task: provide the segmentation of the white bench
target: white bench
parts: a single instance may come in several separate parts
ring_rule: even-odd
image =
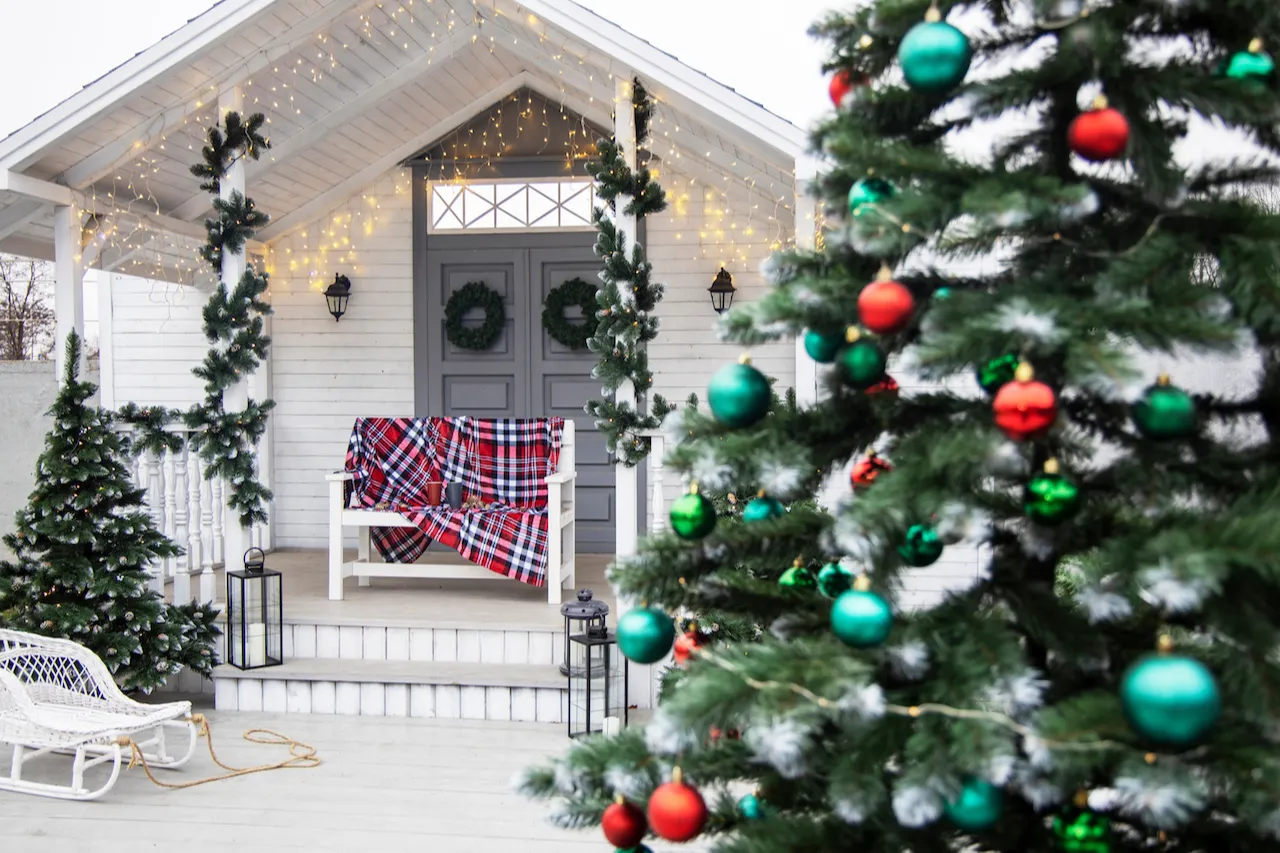
[[[474,564],[434,559],[430,553],[418,562],[406,564],[383,563],[372,559],[370,532],[373,527],[414,528],[414,524],[398,512],[387,510],[355,509],[345,506],[346,484],[354,478],[351,473],[343,471],[328,474],[330,518],[329,537],[329,600],[343,600],[343,580],[355,576],[360,586],[369,586],[373,577],[444,579],[507,579],[502,575]],[[564,587],[574,588],[576,555],[575,468],[575,423],[567,418],[564,423],[558,470],[545,478],[548,490],[548,516],[546,576],[547,599],[549,604],[560,605]],[[345,560],[344,541],[348,529],[356,529],[358,543],[356,560]]]

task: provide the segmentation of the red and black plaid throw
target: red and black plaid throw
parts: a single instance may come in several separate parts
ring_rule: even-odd
[[[348,506],[370,509],[382,504],[400,513],[417,528],[373,528],[372,541],[387,562],[408,563],[419,559],[433,540],[454,549],[465,558],[492,571],[541,588],[546,580],[547,500],[546,476],[557,469],[564,419],[485,419],[459,418],[359,418],[352,429],[345,469],[354,475]],[[426,505],[428,482],[462,482],[467,496],[478,496],[489,509],[457,510]]]

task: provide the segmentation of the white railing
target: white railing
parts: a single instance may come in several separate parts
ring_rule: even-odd
[[[651,451],[647,458],[647,484],[648,500],[649,532],[655,534],[663,532],[666,528],[667,504],[664,488],[664,461],[666,450],[666,433],[661,429],[645,431],[639,434],[651,440]]]
[[[217,569],[224,567],[227,557],[224,552],[226,524],[229,516],[226,504],[227,492],[221,479],[206,477],[204,464],[189,442],[190,429],[176,425],[169,430],[183,438],[182,446],[178,451],[144,452],[135,460],[133,474],[135,485],[145,490],[145,501],[155,526],[184,551],[180,556],[159,560],[153,568],[153,587],[163,595],[167,583],[173,583],[172,601],[182,603],[195,600],[212,603],[217,601]],[[268,533],[262,525],[255,525],[250,533],[250,545],[262,548]],[[192,580],[198,582],[198,595]]]

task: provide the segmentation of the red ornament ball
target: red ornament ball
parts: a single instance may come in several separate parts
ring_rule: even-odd
[[[829,83],[829,95],[834,105],[838,108],[842,106],[846,97],[855,89],[867,85],[867,79],[864,75],[846,68],[836,70]]]
[[[672,781],[660,786],[651,794],[648,805],[648,821],[655,833],[666,840],[677,842],[686,842],[698,836],[706,822],[708,811],[702,796],[695,788],[684,783],[680,769],[675,768]]]
[[[1047,385],[1034,379],[1034,374],[1030,366],[1024,363],[1018,367],[1014,381],[1002,385],[992,403],[996,424],[1011,440],[1022,441],[1040,437],[1051,428],[1057,418],[1057,404],[1055,391]]]
[[[892,334],[902,330],[910,321],[915,309],[915,300],[909,289],[899,283],[888,278],[887,269],[882,277],[864,287],[858,297],[858,310],[862,325],[875,334]]]
[[[629,850],[640,844],[644,838],[648,828],[645,816],[642,810],[620,798],[606,809],[602,817],[601,827],[608,842],[619,849]]]
[[[869,452],[865,457],[854,465],[850,475],[851,485],[854,490],[869,488],[881,474],[886,474],[893,470],[892,465],[873,452]]]
[[[873,396],[879,394],[883,394],[896,397],[900,390],[898,383],[890,376],[886,374],[881,382],[866,389],[863,393],[869,396]]]
[[[1070,125],[1068,131],[1068,142],[1071,149],[1085,159],[1094,162],[1104,162],[1121,156],[1127,148],[1130,133],[1129,122],[1119,111],[1108,106],[1105,98],[1100,96],[1094,101],[1093,108],[1077,116]]]
[[[694,653],[694,651],[702,645],[702,638],[696,630],[689,630],[675,639],[674,646],[674,659],[677,664],[681,665],[687,662]]]

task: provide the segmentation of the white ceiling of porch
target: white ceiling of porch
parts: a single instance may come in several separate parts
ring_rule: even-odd
[[[393,166],[525,85],[566,109],[608,127],[614,99],[613,73],[631,73],[618,59],[576,41],[509,0],[280,0],[170,74],[143,87],[123,104],[85,124],[58,144],[16,166],[29,175],[64,184],[82,192],[86,209],[108,213],[100,234],[99,264],[142,275],[189,281],[196,266],[190,255],[192,240],[160,232],[146,217],[166,217],[199,226],[209,209],[209,199],[189,172],[217,110],[217,93],[238,82],[245,92],[245,109],[265,113],[273,149],[246,169],[249,193],[275,220],[258,238],[268,242],[345,200]],[[758,202],[785,213],[794,195],[793,161],[786,154],[673,96],[648,80],[660,102],[650,145],[665,164],[705,184],[732,185]],[[52,240],[52,209],[0,195],[0,248],[36,254]]]

